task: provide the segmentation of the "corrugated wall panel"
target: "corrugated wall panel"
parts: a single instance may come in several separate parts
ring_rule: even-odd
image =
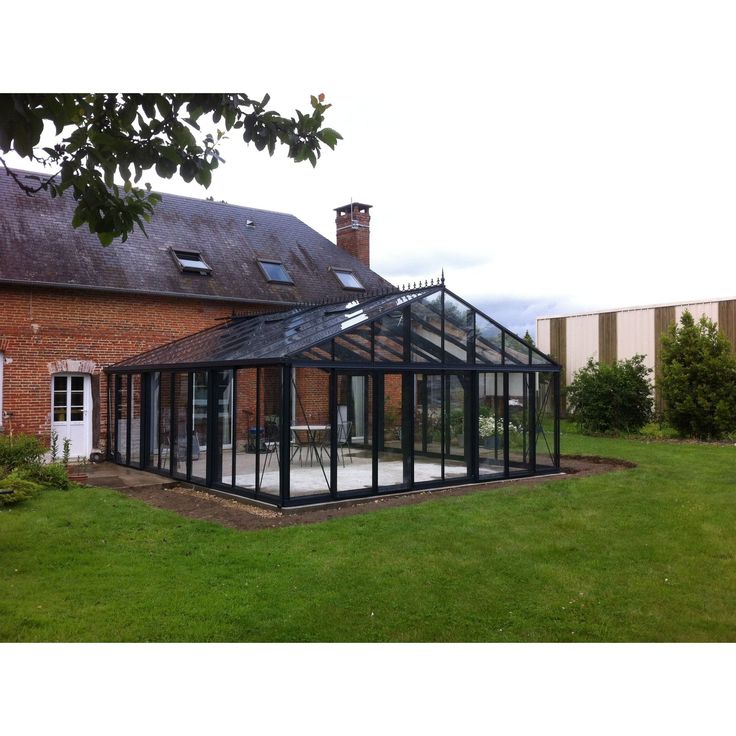
[[[617,312],[610,312],[598,314],[599,324],[599,359],[601,363],[606,363],[611,364],[617,361]]]
[[[702,303],[695,303],[680,305],[675,307],[675,320],[679,323],[681,316],[686,309],[691,313],[696,321],[700,320],[701,316],[704,314],[710,319],[715,322],[719,320],[718,311],[718,302],[706,302]]]
[[[659,416],[664,412],[664,404],[663,399],[659,390],[657,384],[661,377],[661,337],[663,333],[667,332],[670,326],[675,320],[675,307],[673,306],[655,308],[654,321],[655,363],[654,383],[655,387],[655,411]]]
[[[557,362],[561,364],[563,368],[560,374],[560,409],[562,416],[566,416],[566,398],[565,394],[566,382],[565,364],[566,348],[566,324],[567,320],[564,318],[550,318],[550,350],[549,355]]]
[[[549,355],[551,350],[550,333],[550,319],[537,319],[537,336],[536,345],[542,352]]]
[[[736,353],[736,300],[726,300],[718,303],[718,308],[719,316],[718,321],[719,329],[724,333],[731,343],[732,348]]]
[[[586,364],[590,358],[597,362],[599,358],[599,322],[598,315],[588,315],[584,316],[572,317],[567,318],[567,339],[565,367],[567,384],[573,380],[574,374]]]
[[[654,308],[619,312],[617,319],[617,355],[619,360],[624,360],[632,357],[637,354],[645,355],[645,364],[654,370],[655,365],[655,337]]]

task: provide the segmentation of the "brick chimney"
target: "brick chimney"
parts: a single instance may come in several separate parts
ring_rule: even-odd
[[[335,209],[336,215],[336,240],[337,246],[354,256],[367,266],[370,265],[370,205],[363,204],[355,202]]]

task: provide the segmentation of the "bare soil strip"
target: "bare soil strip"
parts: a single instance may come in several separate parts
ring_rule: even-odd
[[[367,499],[348,501],[339,504],[298,509],[281,510],[264,508],[250,503],[222,498],[205,491],[185,486],[177,486],[165,488],[130,488],[119,491],[127,495],[139,499],[153,506],[173,511],[185,517],[209,521],[233,528],[246,531],[303,524],[319,523],[327,520],[423,502],[429,499],[464,495],[493,488],[501,488],[513,485],[527,485],[558,480],[571,476],[582,477],[635,467],[634,463],[617,459],[577,455],[562,457],[561,462],[564,475],[542,476],[500,481],[489,484],[480,484],[454,487]]]

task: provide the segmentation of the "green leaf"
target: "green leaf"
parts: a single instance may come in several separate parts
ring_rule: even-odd
[[[103,246],[109,246],[113,241],[114,237],[114,233],[110,232],[106,232],[102,233],[97,233],[98,238],[100,242]]]

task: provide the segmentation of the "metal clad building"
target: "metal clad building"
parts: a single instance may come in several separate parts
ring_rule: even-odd
[[[575,375],[591,358],[595,361],[611,362],[630,358],[637,354],[645,355],[645,364],[654,370],[656,408],[661,410],[661,399],[656,390],[656,383],[659,372],[658,366],[660,339],[671,323],[679,320],[686,309],[698,320],[704,315],[714,321],[736,349],[736,298],[717,300],[675,303],[557,316],[537,317],[537,347],[563,365],[561,388],[569,384]]]

